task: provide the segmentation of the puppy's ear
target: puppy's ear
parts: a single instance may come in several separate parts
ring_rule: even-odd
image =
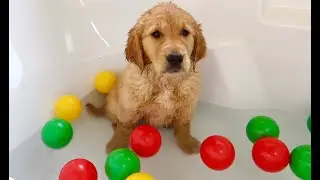
[[[143,53],[143,49],[141,39],[141,34],[138,30],[136,26],[129,30],[127,44],[125,50],[125,52],[127,61],[134,63],[138,66],[141,70],[142,71],[144,67]]]
[[[202,59],[206,56],[206,51],[207,47],[206,46],[206,42],[202,32],[201,25],[202,24],[199,24],[195,26],[194,49],[192,55],[193,58],[196,62]]]

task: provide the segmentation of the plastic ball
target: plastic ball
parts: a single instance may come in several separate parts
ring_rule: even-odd
[[[111,180],[123,180],[125,179],[132,174],[140,172],[140,170],[141,166],[139,157],[132,151],[130,149],[124,148],[120,148],[122,149],[117,149],[111,152],[107,158],[105,165],[105,170],[107,177]]]
[[[207,167],[211,169],[219,171],[224,170],[228,168],[233,164],[235,157],[235,151],[234,147],[230,141],[226,138],[222,136],[216,135],[207,138],[203,141],[200,147],[200,155],[202,160]]]
[[[73,130],[72,126],[69,122],[59,118],[54,118],[50,120],[43,126],[41,133],[41,137],[43,142],[49,147],[55,149],[59,149],[64,147],[69,144],[73,136]]]
[[[294,174],[298,177],[303,180],[311,180],[311,145],[302,145],[293,149],[292,153],[291,151],[290,164],[290,168]]]
[[[257,141],[259,139],[265,137],[273,137],[278,138],[280,133],[280,130],[278,124],[272,118],[265,116],[256,116],[249,121],[246,127],[246,133],[249,140],[253,143]]]
[[[310,114],[307,120],[307,127],[310,132],[311,132],[311,116]]]
[[[254,145],[252,149],[252,155],[254,163],[261,169],[267,172],[272,173],[278,172],[282,170],[288,165],[290,157],[290,155],[289,151],[287,147],[283,142],[276,138],[270,137],[264,137],[266,138],[259,139]]]
[[[135,173],[126,178],[126,180],[155,180],[152,176],[146,173],[141,172],[139,173]]]
[[[101,93],[105,94],[109,92],[115,84],[116,82],[116,74],[112,72],[108,72],[104,71],[99,73],[98,73],[95,78],[94,85],[96,90]]]
[[[130,146],[131,148],[138,156],[143,157],[150,157],[156,154],[160,149],[162,143],[161,136],[158,130],[155,128],[149,125],[141,125],[134,129],[130,137]]]
[[[96,169],[94,165],[89,161],[85,159],[80,158],[69,161],[67,164],[65,164],[61,171],[59,175],[59,180],[97,180],[98,178],[98,174]]]
[[[61,97],[60,97],[55,104],[54,110],[55,114],[55,116],[71,122],[79,117],[82,111],[82,107],[80,99],[73,95],[65,95]]]

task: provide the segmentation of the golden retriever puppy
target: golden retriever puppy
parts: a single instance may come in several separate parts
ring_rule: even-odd
[[[199,153],[200,142],[190,134],[190,124],[198,98],[200,87],[200,74],[198,70],[198,61],[204,58],[206,53],[206,43],[200,26],[190,14],[173,3],[169,2],[167,3],[160,3],[143,14],[138,20],[134,27],[130,30],[128,35],[127,46],[125,50],[126,58],[129,62],[127,66],[118,78],[116,85],[106,96],[106,103],[104,107],[96,108],[91,104],[87,104],[87,110],[92,113],[98,115],[105,114],[113,123],[114,133],[106,148],[107,153],[118,148],[128,147],[129,137],[132,131],[137,125],[142,120],[151,125],[161,127],[172,127],[178,145],[186,154]]]

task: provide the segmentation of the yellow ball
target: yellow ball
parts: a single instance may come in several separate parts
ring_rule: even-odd
[[[126,178],[126,180],[155,180],[152,176],[146,173],[138,172],[140,173],[135,173]]]
[[[82,111],[82,107],[80,99],[73,95],[64,95],[57,100],[55,104],[54,111],[56,117],[61,118],[70,122],[78,118],[80,115]]]
[[[95,78],[95,82],[94,85],[96,90],[101,93],[105,94],[109,92],[115,84],[116,82],[116,74],[112,72],[108,72],[105,71],[98,73]]]

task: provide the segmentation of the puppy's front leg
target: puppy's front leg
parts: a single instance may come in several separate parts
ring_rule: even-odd
[[[121,148],[127,148],[129,143],[129,139],[130,135],[133,130],[135,126],[133,124],[117,122],[116,127],[114,130],[114,133],[111,139],[108,143],[106,149],[107,153],[109,153],[116,149]]]
[[[200,142],[195,138],[191,135],[190,130],[190,121],[179,121],[179,120],[175,122],[173,127],[174,129],[174,133],[177,143],[181,150],[187,154],[194,154],[199,153],[200,147]]]
[[[114,133],[111,139],[108,143],[106,147],[107,154],[108,153],[109,153],[116,149],[121,148],[128,148],[129,144],[129,139],[131,134],[133,130],[136,126],[138,121],[139,121],[139,116],[137,115],[132,115],[132,113],[128,114],[127,113],[123,113],[116,124],[116,125],[114,129]]]

